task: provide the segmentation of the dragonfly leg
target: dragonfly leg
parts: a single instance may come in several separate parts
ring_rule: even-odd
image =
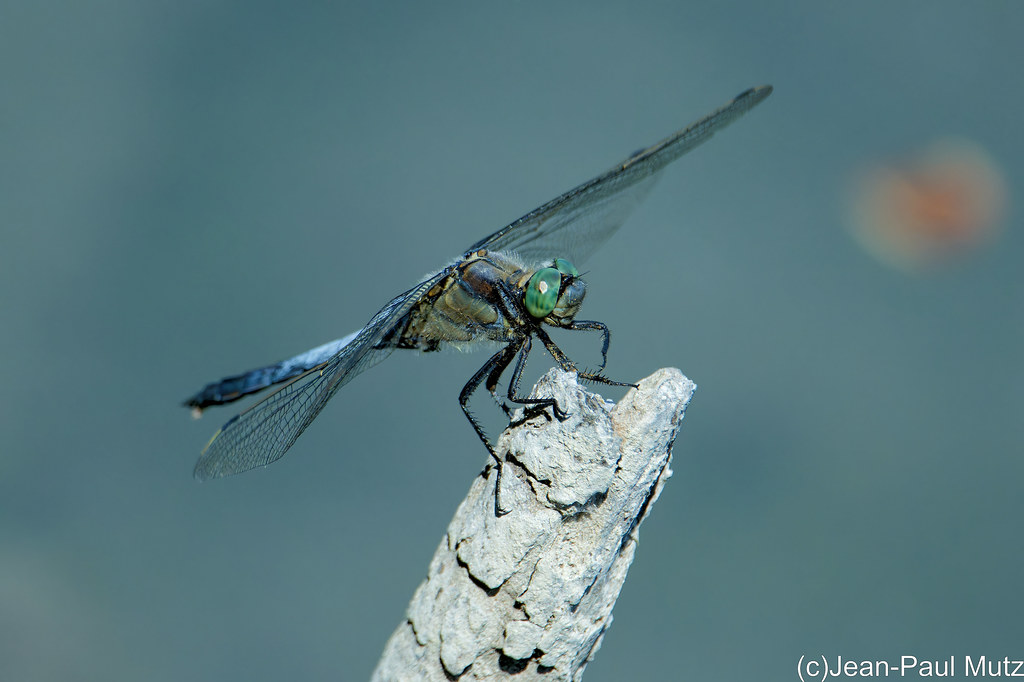
[[[607,361],[607,354],[610,343],[610,331],[606,324],[596,321],[585,321],[577,320],[562,328],[573,330],[595,330],[601,332],[603,339],[601,353],[602,361],[597,371],[599,373],[605,369]]]
[[[564,371],[577,371],[580,379],[593,382],[614,386],[626,386],[637,388],[637,385],[627,382],[618,382],[601,375],[599,371],[595,373],[589,372],[580,372],[559,347],[553,342],[548,334],[542,329],[538,327],[535,331],[545,347]]]
[[[527,406],[524,417],[519,423],[523,423],[539,414],[546,414],[545,410],[550,407],[555,417],[560,421],[564,421],[569,416],[558,405],[554,399],[548,398],[531,398],[518,396],[521,379],[527,363],[528,356],[532,347],[532,338],[527,336],[518,357],[509,382],[507,396],[510,401]]]
[[[502,506],[500,500],[501,477],[503,466],[503,462],[491,444],[482,426],[469,410],[469,400],[472,395],[486,379],[489,384],[493,381],[495,385],[501,375],[511,362],[513,358],[522,346],[522,343],[513,342],[493,355],[470,379],[465,385],[460,393],[459,402],[464,413],[496,464],[497,470],[495,488],[495,516],[499,517],[511,511]],[[487,387],[493,393],[492,386]]]
[[[497,386],[501,376],[507,368],[509,363],[498,363],[487,378],[485,386],[492,397],[508,418],[511,418],[511,409],[497,393]]]

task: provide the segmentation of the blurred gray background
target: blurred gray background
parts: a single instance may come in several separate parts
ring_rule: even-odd
[[[234,408],[192,422],[179,402],[210,380],[281,359],[359,328],[385,302],[482,236],[759,83],[777,87],[769,101],[668,170],[644,206],[585,268],[590,286],[584,318],[604,320],[613,331],[608,373],[634,380],[675,365],[700,384],[675,449],[675,475],[647,523],[611,629],[585,679],[793,679],[800,655],[861,658],[1021,657],[1024,363],[1024,237],[1012,205],[998,240],[944,268],[916,276],[886,267],[863,251],[847,231],[846,193],[858,169],[914,151],[942,134],[965,135],[992,152],[1019,204],[1024,167],[1022,3],[434,3],[368,6],[341,3],[109,2],[4,3],[0,23],[0,680],[358,680],[367,678],[419,581],[455,507],[488,458],[456,404],[458,391],[486,356],[398,354],[345,387],[283,461],[265,470],[201,485],[190,473],[202,445]],[[538,352],[531,379],[551,363]]]

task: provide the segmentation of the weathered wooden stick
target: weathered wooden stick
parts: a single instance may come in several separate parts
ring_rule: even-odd
[[[402,623],[390,638],[372,679],[376,681],[421,680],[578,680],[599,647],[636,548],[638,530],[670,474],[671,450],[695,385],[676,369],[662,369],[645,379],[616,405],[582,389],[574,374],[551,369],[534,388],[534,397],[553,397],[570,416],[563,422],[540,415],[501,434],[496,452],[508,453],[501,482],[501,504],[512,511],[498,518],[494,512],[495,467],[490,467],[477,479],[458,508]]]

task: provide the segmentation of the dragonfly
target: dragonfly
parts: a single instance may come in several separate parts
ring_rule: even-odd
[[[469,407],[470,397],[483,385],[511,420],[513,411],[497,391],[501,378],[514,360],[505,398],[533,417],[550,409],[555,419],[567,418],[554,399],[521,397],[518,388],[535,337],[563,371],[576,371],[581,380],[619,386],[631,385],[604,377],[610,338],[609,327],[598,321],[576,319],[587,289],[577,267],[614,233],[649,192],[664,168],[766,99],[773,89],[767,85],[748,89],[718,109],[651,146],[639,150],[604,173],[560,195],[467,248],[455,260],[389,301],[358,331],[278,363],[211,382],[185,402],[196,417],[211,406],[228,404],[271,387],[277,388],[226,422],[211,438],[195,466],[194,476],[203,481],[266,466],[282,457],[342,386],[398,349],[434,352],[448,345],[464,349],[496,344],[501,346],[471,377],[459,394],[459,405],[496,465],[495,515],[507,513],[499,498],[502,458]],[[554,342],[545,327],[598,333],[602,335],[601,362],[596,371],[580,370]]]

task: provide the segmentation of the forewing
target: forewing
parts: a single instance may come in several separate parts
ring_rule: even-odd
[[[625,222],[632,211],[648,193],[663,168],[708,139],[716,131],[728,125],[765,99],[772,91],[772,86],[762,86],[747,90],[722,107],[654,145],[637,152],[605,173],[559,196],[470,247],[466,253],[483,248],[496,251],[513,250],[531,262],[562,256],[579,265]]]
[[[382,360],[391,352],[390,348],[380,347],[381,342],[430,288],[448,274],[447,268],[410,290],[394,298],[348,343],[330,359],[293,379],[231,419],[216,433],[204,450],[194,469],[195,477],[202,480],[238,473],[269,464],[282,457],[338,390],[358,374]]]

